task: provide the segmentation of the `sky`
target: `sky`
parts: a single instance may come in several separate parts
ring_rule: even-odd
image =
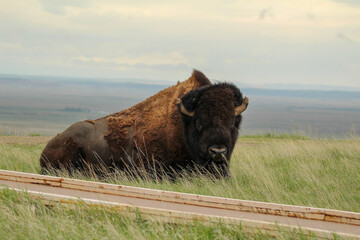
[[[212,80],[239,82],[249,86],[262,87],[273,84],[284,85],[344,86],[350,89],[360,89],[360,0],[354,0],[212,0],[153,1],[137,0],[130,1],[108,0],[97,1],[92,0],[0,0],[0,73],[43,76],[53,76],[120,79],[146,79],[164,82],[173,82],[186,79],[190,76],[192,69],[200,69]]]

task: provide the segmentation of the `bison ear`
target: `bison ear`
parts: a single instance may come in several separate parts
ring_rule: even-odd
[[[204,91],[205,90],[211,86],[202,86],[204,87],[197,88],[189,92],[182,97],[178,99],[177,99],[176,103],[180,112],[185,115],[191,117],[193,117],[195,113],[195,109],[199,100],[201,96]]]
[[[194,69],[191,77],[200,85],[198,86],[202,86],[211,85],[211,81],[201,72],[195,69]]]
[[[186,109],[186,108],[182,103],[182,101],[179,97],[176,101],[176,103],[180,112],[185,115],[190,116],[188,117],[193,117],[195,112],[194,111],[190,112]]]

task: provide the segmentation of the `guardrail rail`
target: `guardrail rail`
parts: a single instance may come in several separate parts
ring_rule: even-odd
[[[241,224],[244,233],[256,233],[260,231],[274,235],[282,228],[292,232],[300,232],[305,235],[315,235],[320,238],[334,238],[334,234],[342,237],[360,239],[360,213],[318,208],[252,201],[191,194],[119,185],[49,176],[4,170],[0,170],[0,184],[17,191],[25,191],[32,195],[45,201],[54,201],[69,204],[85,203],[91,205],[110,207],[128,214],[140,213],[146,219],[153,219],[170,222],[182,223],[192,221],[200,221],[206,223],[220,222],[227,224]]]

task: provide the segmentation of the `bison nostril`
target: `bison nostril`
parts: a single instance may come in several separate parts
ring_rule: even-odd
[[[216,155],[225,154],[227,152],[227,148],[223,146],[212,146],[210,147],[209,148],[209,153],[216,156]]]

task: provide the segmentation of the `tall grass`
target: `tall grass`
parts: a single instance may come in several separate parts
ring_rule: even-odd
[[[318,140],[293,137],[286,138],[254,137],[239,138],[231,160],[232,179],[226,179],[212,180],[205,176],[190,176],[181,178],[176,181],[161,180],[151,180],[144,178],[132,178],[120,173],[112,175],[108,178],[100,180],[108,182],[143,187],[233,198],[302,205],[337,209],[360,212],[360,140],[356,139],[350,140]],[[0,144],[0,168],[4,169],[36,173],[40,173],[39,157],[45,144],[35,144],[31,145],[19,144]],[[89,178],[79,174],[78,178]]]
[[[39,157],[45,145],[43,144],[28,145],[28,144],[0,144],[0,169],[9,170],[20,171],[32,173],[40,173]]]
[[[231,160],[232,179],[210,179],[205,176],[188,176],[175,181],[161,180],[151,180],[144,178],[131,178],[119,172],[108,178],[99,180],[109,182],[134,186],[242,199],[300,205],[360,212],[360,140],[356,138],[349,140],[310,139],[301,137],[287,136],[249,136],[239,139]],[[57,206],[50,210],[39,203],[30,203],[27,197],[16,200],[16,195],[1,191],[0,210],[0,235],[7,233],[12,229],[17,229],[14,238],[33,237],[37,239],[60,238],[68,239],[81,238],[153,239],[158,238],[167,239],[171,238],[182,239],[187,235],[191,239],[226,239],[239,237],[239,239],[255,237],[243,234],[239,226],[204,226],[200,224],[188,226],[184,225],[180,226],[127,218],[116,212],[89,208],[72,210]],[[0,168],[4,169],[36,173],[40,173],[39,158],[45,143],[27,144],[17,144],[1,143],[0,148]],[[258,235],[254,238],[268,238],[268,236]],[[292,236],[283,234],[284,240]],[[89,178],[78,174],[78,178]],[[27,219],[28,224],[20,219]]]

